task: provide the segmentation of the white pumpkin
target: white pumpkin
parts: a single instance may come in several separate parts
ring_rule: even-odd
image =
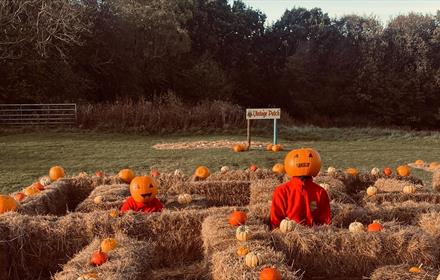
[[[368,196],[373,196],[377,194],[378,193],[378,189],[376,187],[372,186],[369,187],[369,189],[368,187],[366,192]]]
[[[365,228],[363,224],[359,222],[352,222],[349,226],[349,231],[355,233],[361,232],[365,232]]]
[[[185,194],[187,193],[183,194],[178,195],[178,196],[177,200],[179,204],[186,205],[191,203],[192,201],[192,196],[189,194]]]
[[[254,268],[262,264],[263,264],[263,259],[260,254],[256,254],[256,253],[251,252],[247,254],[245,258],[245,262],[246,266],[253,268]]]
[[[371,175],[376,176],[377,176],[381,173],[380,172],[379,168],[375,167],[371,170]]]
[[[239,226],[236,230],[236,236],[237,240],[241,241],[245,241],[249,240],[250,236],[250,230],[248,226],[242,225],[243,226]]]
[[[174,176],[183,177],[184,175],[183,171],[180,169],[176,169],[174,172]]]
[[[222,166],[220,170],[221,174],[225,174],[226,173],[230,171],[228,170],[230,170],[228,166]]]
[[[93,201],[94,201],[95,204],[101,204],[103,201],[103,197],[101,196],[96,196]]]
[[[436,280],[440,280],[440,274],[439,274],[436,279]]]
[[[42,176],[39,180],[40,184],[44,186],[45,187],[51,184],[51,180],[49,176]]]
[[[78,176],[79,177],[83,178],[88,176],[89,175],[85,172],[83,171],[79,173]]]
[[[328,175],[332,176],[336,175],[337,170],[336,169],[336,168],[331,166],[329,167],[328,167],[327,171]]]
[[[416,193],[417,190],[415,186],[411,185],[406,185],[405,187],[404,185],[403,192],[403,193],[408,194],[412,194]]]
[[[295,228],[296,224],[296,222],[291,220],[287,218],[286,218],[282,220],[280,224],[280,230],[282,233],[286,233],[291,231]]]
[[[331,190],[330,189],[330,185],[326,183],[320,183],[322,184],[318,184],[327,191]]]

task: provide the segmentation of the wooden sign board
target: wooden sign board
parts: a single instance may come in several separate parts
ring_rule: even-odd
[[[273,145],[277,144],[278,140],[277,125],[277,120],[281,118],[281,109],[279,108],[263,108],[259,109],[246,109],[247,128],[247,132],[248,148],[249,150],[251,143],[251,120],[256,120],[273,119],[274,124],[273,127]]]

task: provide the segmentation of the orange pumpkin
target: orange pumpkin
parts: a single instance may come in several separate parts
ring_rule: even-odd
[[[278,152],[282,150],[282,146],[279,144],[274,145],[272,147],[272,151],[274,152]]]
[[[40,190],[34,187],[35,186],[30,186],[26,188],[25,187],[24,191],[23,191],[26,196],[32,196],[37,194],[40,193]]]
[[[99,170],[100,171],[96,171],[95,174],[97,177],[104,177],[104,172]]]
[[[315,150],[311,148],[302,148],[300,149],[293,150],[287,154],[284,161],[284,165],[286,172],[289,176],[317,176],[321,168],[321,159],[319,153]]]
[[[274,165],[272,169],[273,172],[280,175],[285,173],[285,169],[283,164],[279,163],[278,163]]]
[[[355,176],[354,177],[358,175],[359,173],[359,171],[355,168],[350,168],[346,169],[345,173],[351,176]]]
[[[435,169],[440,167],[440,163],[436,162],[432,162],[429,164],[429,168],[431,169]]]
[[[249,254],[249,250],[245,247],[240,247],[237,251],[237,255],[243,257],[241,256],[245,256],[248,252]]]
[[[20,202],[26,198],[26,195],[24,193],[20,192],[19,192],[14,195],[14,199],[18,202]]]
[[[65,175],[64,169],[60,166],[53,166],[55,167],[51,167],[49,171],[49,176],[52,181],[55,181],[59,179],[64,177]]]
[[[39,182],[36,182],[31,185],[31,186],[41,191],[44,190],[44,186]]]
[[[116,240],[112,238],[105,238],[101,243],[100,247],[102,252],[107,253],[114,250],[117,246],[118,244]]]
[[[246,149],[245,148],[244,146],[240,144],[237,144],[233,146],[233,151],[236,152],[242,152]]]
[[[159,177],[160,175],[160,174],[157,169],[155,169],[151,171],[151,176],[155,177]]]
[[[128,184],[130,184],[134,177],[135,177],[135,173],[130,169],[123,169],[118,173],[118,177],[124,182]]]
[[[250,166],[250,170],[255,172],[258,168],[255,164]]]
[[[246,213],[245,213],[241,211],[236,211],[232,212],[229,218],[229,224],[233,226],[238,226],[243,225],[246,223],[247,217]]]
[[[279,271],[275,268],[264,268],[260,273],[260,280],[281,280],[281,275]]]
[[[378,222],[374,222],[370,224],[369,223],[367,230],[369,232],[378,232],[383,230],[383,226]]]
[[[419,166],[423,166],[425,163],[423,160],[419,159],[415,161],[415,164]]]
[[[210,176],[210,172],[208,168],[205,166],[199,166],[195,171],[194,176],[197,178],[201,179],[205,179],[209,177]]]
[[[393,173],[391,168],[387,167],[385,167],[383,171],[384,175],[387,176],[391,176],[392,174]]]
[[[13,197],[6,195],[0,195],[0,214],[11,211],[16,211],[17,209],[17,202]]]
[[[424,271],[420,268],[422,267],[411,267],[409,270],[410,273],[421,273]]]
[[[410,175],[410,168],[408,166],[404,165],[405,166],[399,166],[397,169],[397,173],[399,176],[406,177]]]
[[[273,144],[272,146],[272,144],[268,144],[266,147],[267,152],[268,151],[272,151]]]
[[[158,192],[157,185],[156,181],[152,177],[148,176],[138,176],[140,177],[135,177],[132,181],[131,179],[130,188],[130,193],[132,197],[136,202],[141,203],[145,203],[151,200],[156,197]]]
[[[108,258],[107,254],[101,251],[97,251],[93,253],[91,257],[90,263],[95,266],[99,266],[105,263],[108,259]]]

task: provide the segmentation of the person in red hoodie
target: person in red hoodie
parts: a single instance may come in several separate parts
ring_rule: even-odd
[[[313,178],[318,174],[321,168],[321,161],[319,153],[313,149],[309,148],[302,148],[304,149],[293,150],[286,155],[284,165],[287,174],[292,177],[290,181],[277,187],[274,191],[270,215],[271,224],[272,228],[277,228],[283,219],[287,218],[299,224],[310,226],[316,225],[331,224],[330,202],[327,192],[321,187],[313,182]]]
[[[133,179],[130,184],[130,192],[131,196],[127,198],[121,208],[121,212],[126,212],[131,210],[137,212],[143,212],[147,213],[156,212],[161,212],[164,206],[156,196],[158,191],[156,181],[152,177],[148,176],[140,176]]]

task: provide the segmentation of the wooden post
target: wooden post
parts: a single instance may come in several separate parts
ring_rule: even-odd
[[[251,142],[251,133],[250,128],[251,130],[251,121],[249,118],[247,121],[247,139],[248,145],[247,150],[250,150]]]
[[[278,141],[277,125],[277,119],[274,119],[273,126],[273,144],[276,145]]]

